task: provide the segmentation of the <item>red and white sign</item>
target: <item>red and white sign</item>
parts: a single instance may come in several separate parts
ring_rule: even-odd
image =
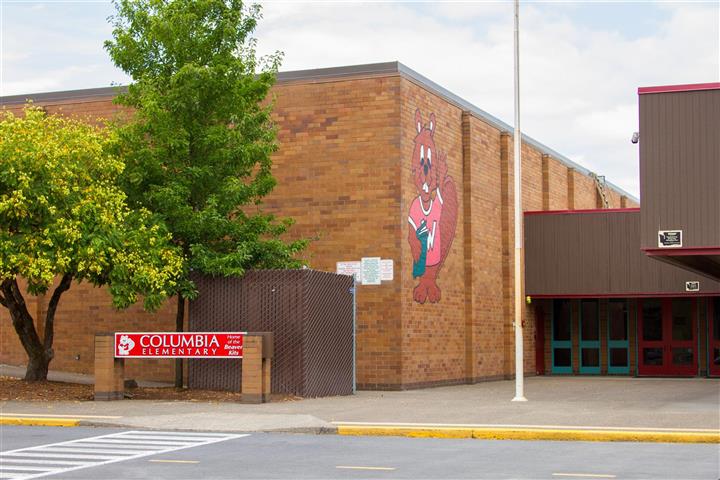
[[[115,358],[243,358],[243,339],[247,332],[194,332],[184,333],[162,332],[123,332],[115,334]]]

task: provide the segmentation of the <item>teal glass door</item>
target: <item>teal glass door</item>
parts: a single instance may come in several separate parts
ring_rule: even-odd
[[[580,340],[579,344],[580,352],[580,365],[579,372],[582,374],[600,374],[600,362],[599,309],[599,302],[595,299],[590,300],[582,300],[580,304]]]
[[[628,330],[628,309],[627,300],[611,299],[608,304],[608,365],[607,370],[609,374],[629,374],[629,353]]]
[[[571,300],[559,299],[553,301],[552,328],[551,342],[552,360],[552,373],[567,374],[573,373],[572,366],[572,339],[571,335],[572,329],[571,323],[572,315]]]

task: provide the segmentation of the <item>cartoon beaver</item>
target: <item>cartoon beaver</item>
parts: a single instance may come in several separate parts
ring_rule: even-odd
[[[441,291],[436,282],[439,271],[445,261],[455,235],[458,207],[456,188],[452,177],[448,176],[448,167],[445,154],[438,152],[434,139],[436,124],[434,112],[430,114],[428,126],[423,125],[421,111],[417,109],[415,115],[415,126],[417,131],[411,165],[412,178],[418,194],[410,206],[408,221],[410,225],[408,239],[413,259],[413,278],[419,278],[419,284],[414,288],[413,297],[416,302],[423,304],[427,300],[433,304],[441,299]]]

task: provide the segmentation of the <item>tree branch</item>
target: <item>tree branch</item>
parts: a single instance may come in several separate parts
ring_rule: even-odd
[[[61,295],[71,287],[72,275],[66,273],[63,276],[59,284],[55,289],[49,302],[45,320],[44,338],[43,345],[46,350],[50,349],[52,347],[54,336],[54,319],[56,311]]]
[[[35,352],[39,352],[42,348],[32,317],[28,311],[23,297],[17,284],[16,278],[3,280],[0,286],[7,307],[10,312],[14,327],[20,339],[22,344],[29,356]]]

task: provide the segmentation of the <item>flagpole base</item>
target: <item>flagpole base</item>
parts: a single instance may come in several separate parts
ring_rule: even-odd
[[[527,399],[523,396],[515,396],[512,400],[512,402],[527,402]]]

